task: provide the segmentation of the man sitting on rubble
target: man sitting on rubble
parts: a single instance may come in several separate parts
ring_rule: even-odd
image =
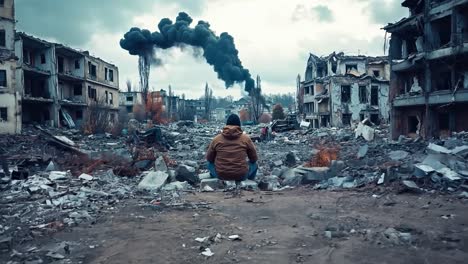
[[[256,149],[249,136],[242,131],[240,119],[236,114],[231,114],[228,118],[226,124],[221,134],[217,135],[212,141],[207,151],[206,158],[208,162],[208,168],[212,177],[215,177],[224,181],[236,181],[237,191],[240,186],[240,182],[247,179],[252,180],[255,178],[258,168],[256,163],[258,159]]]

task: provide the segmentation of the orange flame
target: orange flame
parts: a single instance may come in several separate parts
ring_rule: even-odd
[[[337,160],[338,158],[339,148],[337,147],[332,147],[328,148],[324,147],[319,147],[319,152],[311,158],[311,160],[305,164],[305,167],[328,167],[331,165],[331,161],[333,160]]]

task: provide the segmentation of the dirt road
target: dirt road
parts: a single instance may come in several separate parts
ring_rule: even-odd
[[[453,197],[426,194],[422,195],[404,194],[373,194],[369,192],[337,192],[300,189],[273,193],[257,192],[244,192],[244,197],[226,199],[226,194],[221,192],[188,194],[186,206],[149,206],[142,201],[132,200],[130,204],[99,220],[94,225],[76,227],[70,232],[60,232],[53,237],[54,241],[78,242],[76,247],[71,246],[70,258],[75,262],[92,263],[310,263],[465,263],[468,258],[468,219],[467,202]],[[200,254],[207,247],[215,254],[209,258]],[[229,235],[239,235],[241,240],[228,240]],[[201,243],[194,240],[198,238],[211,237]],[[218,233],[223,237],[214,238]]]

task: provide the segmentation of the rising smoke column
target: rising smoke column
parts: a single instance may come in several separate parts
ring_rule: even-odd
[[[238,51],[235,46],[233,37],[226,32],[222,33],[218,36],[210,29],[210,23],[203,21],[199,21],[195,27],[191,28],[192,19],[188,14],[181,12],[177,17],[174,24],[169,18],[164,18],[159,22],[158,27],[159,31],[151,32],[149,30],[137,28],[131,28],[120,41],[120,46],[131,54],[139,56],[140,81],[142,86],[143,91],[148,91],[148,82],[150,65],[153,61],[155,49],[167,49],[173,47],[187,45],[201,48],[203,51],[203,55],[207,62],[212,65],[219,78],[224,81],[227,88],[232,86],[235,83],[245,82],[245,90],[250,95],[255,88],[255,84],[248,69],[244,68],[238,56]]]

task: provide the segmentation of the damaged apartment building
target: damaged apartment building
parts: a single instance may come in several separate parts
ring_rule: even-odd
[[[391,130],[392,138],[397,138],[401,135],[416,137],[420,136],[426,139],[447,136],[452,132],[468,131],[468,6],[468,0],[453,0],[449,1],[433,0],[407,0],[402,2],[402,6],[407,7],[410,12],[410,16],[385,27],[386,32],[391,33],[389,57],[391,62],[390,100],[391,104]]]
[[[17,59],[15,55],[14,45],[15,31],[15,23],[14,0],[2,0],[0,3],[0,134],[13,134],[21,132],[21,96],[19,92],[16,88],[16,78],[15,73],[17,65]]]
[[[301,91],[303,95],[303,103],[304,119],[310,123],[313,128],[333,126],[337,127],[348,126],[353,122],[361,121],[367,118],[375,124],[389,121],[389,104],[388,100],[390,68],[387,57],[347,56],[343,53],[333,53],[325,57],[319,57],[311,53],[306,65],[305,80],[300,83]]]
[[[110,121],[117,117],[119,94],[118,67],[90,55],[87,51],[82,52],[60,44],[52,43],[30,36],[24,33],[17,33],[15,40],[15,50],[18,61],[18,66],[16,72],[16,89],[21,92],[22,100],[22,108],[21,115],[23,124],[45,124],[57,127],[63,126],[72,127],[79,127],[85,116],[87,110],[92,103],[110,110]]]

